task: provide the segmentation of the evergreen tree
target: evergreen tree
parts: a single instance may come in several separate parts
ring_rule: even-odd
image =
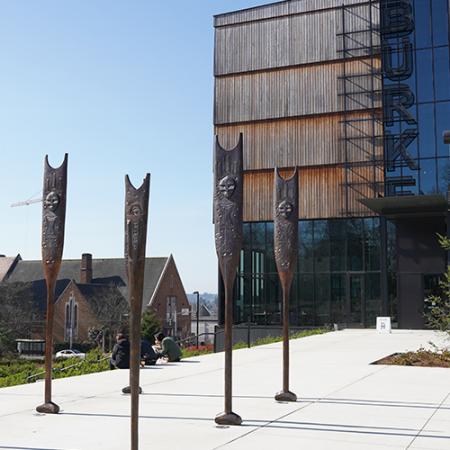
[[[148,309],[142,316],[141,325],[141,329],[142,339],[146,339],[152,344],[154,344],[154,335],[162,330],[161,323],[155,313],[152,309]]]

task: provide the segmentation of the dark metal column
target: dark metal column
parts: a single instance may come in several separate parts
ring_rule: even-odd
[[[225,358],[225,368],[224,372],[225,380],[225,411],[215,416],[215,422],[220,425],[240,425],[242,421],[241,417],[232,411],[232,338],[233,316],[233,290],[243,239],[242,217],[243,203],[243,175],[242,134],[240,134],[237,146],[233,149],[227,151],[221,147],[216,136],[214,163],[214,178],[215,182],[214,195],[214,207],[215,241],[220,270],[224,284],[225,298],[225,334],[224,338]]]
[[[275,168],[274,175],[274,241],[275,259],[282,289],[283,299],[282,311],[283,319],[283,389],[274,396],[277,401],[286,401],[295,402],[298,396],[289,390],[289,296],[296,265],[298,252],[298,173],[296,169],[294,173],[289,179],[283,179],[280,175],[277,168]]]
[[[45,353],[45,402],[35,409],[41,413],[58,414],[59,406],[52,402],[52,370],[53,348],[53,325],[55,289],[57,278],[61,265],[64,241],[66,202],[67,178],[67,169],[68,155],[65,154],[64,160],[60,167],[54,168],[49,165],[48,156],[45,157],[43,196],[42,243],[42,253],[43,267],[47,290],[46,342]]]
[[[381,215],[380,220],[380,228],[381,248],[380,257],[381,283],[381,287],[382,315],[385,316],[391,315],[389,313],[389,303],[388,280],[388,267],[387,244],[388,237],[387,228],[387,219]]]
[[[148,211],[150,180],[150,174],[147,174],[141,186],[137,190],[131,183],[127,174],[125,178],[125,257],[128,281],[128,298],[131,310],[130,321],[130,381],[131,403],[131,450],[138,450],[139,395],[141,391],[139,384],[141,348],[141,322],[145,265],[145,257],[147,233]]]

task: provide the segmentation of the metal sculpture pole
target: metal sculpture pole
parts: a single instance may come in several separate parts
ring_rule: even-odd
[[[131,403],[131,450],[138,450],[138,444],[139,395],[140,391],[139,383],[141,335],[141,323],[145,261],[145,254],[147,233],[148,211],[150,180],[150,174],[147,174],[141,186],[137,190],[131,183],[127,174],[125,181],[126,194],[125,199],[125,256],[128,280],[128,298],[131,312],[130,317],[130,381]]]
[[[293,392],[289,391],[289,295],[297,260],[298,248],[298,173],[296,169],[292,177],[288,179],[283,179],[280,175],[277,168],[275,168],[274,179],[274,244],[276,264],[282,289],[283,301],[282,311],[283,321],[283,389],[274,396],[277,401],[288,401],[295,402],[298,398]]]
[[[237,146],[233,149],[228,151],[222,148],[216,136],[214,171],[215,184],[214,195],[214,207],[215,241],[217,254],[225,292],[225,334],[224,339],[225,361],[225,411],[215,416],[215,422],[220,425],[240,425],[242,421],[241,417],[232,411],[232,336],[233,314],[233,289],[242,243],[242,214],[243,192],[242,155],[242,134],[240,134]]]
[[[44,276],[46,281],[47,293],[46,332],[45,363],[45,387],[44,404],[37,406],[36,410],[41,413],[58,414],[59,406],[52,402],[52,369],[53,347],[53,325],[55,288],[58,274],[60,269],[63,251],[66,204],[67,172],[68,155],[65,154],[64,160],[60,167],[54,168],[49,165],[48,156],[45,157],[44,170],[43,199],[42,238],[42,255]]]

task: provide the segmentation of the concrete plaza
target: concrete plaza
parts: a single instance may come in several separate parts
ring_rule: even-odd
[[[394,352],[417,349],[430,341],[439,342],[435,334],[428,331],[395,331],[391,334],[378,334],[373,330],[346,330],[291,341],[291,388],[299,397],[298,402],[289,404],[276,403],[273,398],[281,383],[281,343],[234,351],[234,410],[244,418],[242,427],[217,427],[212,419],[223,407],[223,354],[215,354],[147,368],[141,371],[141,385],[144,391],[140,404],[140,449],[247,449],[356,449],[450,449],[450,369],[370,365],[370,363]],[[0,389],[0,449],[31,450],[126,450],[129,446],[129,396],[121,394],[121,388],[127,384],[128,371],[113,371],[53,381],[54,401],[60,405],[62,412],[55,416],[37,414],[34,409],[43,399],[43,382]]]

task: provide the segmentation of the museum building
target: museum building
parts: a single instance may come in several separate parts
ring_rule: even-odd
[[[436,233],[446,234],[447,192],[450,181],[449,148],[442,140],[443,131],[450,128],[449,1],[442,0],[290,0],[215,16],[215,80],[214,125],[222,147],[233,148],[242,132],[244,149],[244,243],[234,295],[234,319],[236,324],[280,325],[281,295],[274,258],[272,199],[274,167],[287,176],[296,167],[299,172],[299,249],[297,270],[290,298],[290,323],[294,326],[316,326],[335,323],[351,326],[374,327],[377,315],[391,316],[394,325],[403,328],[423,328],[425,298],[437,288],[439,276],[445,271],[447,254],[439,247]],[[224,298],[219,277],[219,300]]]

